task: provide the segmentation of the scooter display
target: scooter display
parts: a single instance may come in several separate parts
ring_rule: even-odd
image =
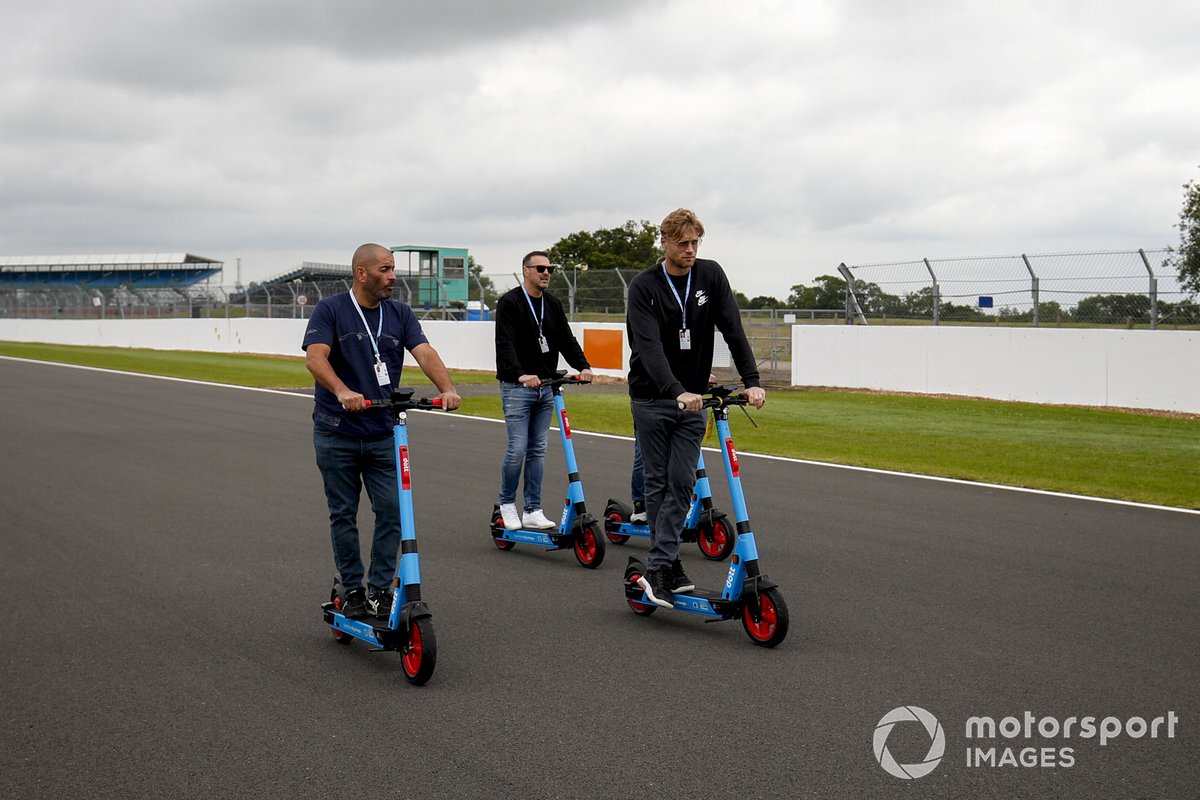
[[[724,560],[733,552],[736,536],[726,514],[714,508],[703,453],[700,453],[696,469],[696,481],[690,508],[685,520],[680,542],[697,542],[700,551],[705,558],[716,561]],[[633,509],[622,501],[610,498],[604,511],[606,536],[613,544],[622,545],[631,537],[650,537],[650,524],[631,522]]]
[[[740,466],[728,423],[729,407],[744,406],[749,402],[736,384],[710,387],[703,404],[713,414],[734,509],[737,537],[723,587],[719,592],[698,589],[684,593],[675,593],[671,610],[695,614],[712,621],[740,618],[746,633],[755,645],[774,648],[786,638],[789,625],[788,609],[777,585],[760,572],[759,557],[754,535],[750,525],[746,503],[741,483]],[[635,614],[648,617],[660,608],[647,594],[646,567],[637,557],[630,557],[624,575],[623,583],[627,602]]]
[[[543,383],[551,386],[559,425],[560,435],[568,476],[568,489],[563,511],[557,529],[547,530],[525,529],[509,530],[505,528],[498,503],[494,505],[491,519],[490,534],[496,547],[503,551],[511,550],[519,543],[535,545],[550,550],[573,549],[578,563],[587,568],[596,568],[602,563],[605,553],[605,544],[600,523],[587,512],[581,478],[578,469],[563,391],[564,386],[583,385],[590,383],[575,376],[567,377],[565,371],[559,371],[554,378]]]
[[[335,579],[330,601],[322,605],[324,622],[330,626],[334,637],[339,643],[347,644],[356,639],[364,641],[379,651],[399,651],[404,675],[411,684],[420,685],[428,681],[436,667],[437,643],[430,609],[422,599],[412,494],[412,462],[410,458],[407,423],[408,411],[441,409],[438,399],[413,399],[414,389],[398,387],[387,400],[366,400],[366,409],[384,409],[392,412],[394,448],[401,526],[401,552],[397,576],[393,580],[395,594],[389,618],[378,625],[367,619],[351,619],[340,613],[346,602],[346,592],[339,579]]]

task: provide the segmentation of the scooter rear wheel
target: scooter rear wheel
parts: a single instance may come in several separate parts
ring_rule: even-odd
[[[331,628],[332,634],[336,642],[343,645],[348,644],[354,640],[352,636],[335,628]],[[334,610],[340,613],[344,605],[343,599],[335,588],[331,593],[331,601]]]
[[[510,550],[515,546],[515,542],[510,541],[498,538],[493,535],[493,541],[497,548],[504,552]],[[492,519],[492,530],[499,528],[504,528],[503,519],[497,512]]]
[[[606,530],[606,535],[609,541],[615,544],[620,545],[624,544],[631,536],[610,532]],[[626,521],[620,512],[615,510],[610,510],[605,517],[610,521],[618,525]]]
[[[714,518],[711,527],[702,525],[697,538],[697,543],[701,552],[707,559],[717,561],[724,560],[733,552],[736,541],[736,533],[730,529],[727,517]]]
[[[643,616],[648,616],[654,613],[660,607],[653,603],[644,603],[636,601],[627,597],[627,602],[633,612],[638,615]],[[635,570],[627,571],[625,579],[628,584],[636,585],[639,580],[643,577],[640,571]]]
[[[605,553],[605,548],[599,523],[593,521],[585,525],[581,526],[575,538],[574,545],[574,551],[578,562],[583,566],[590,569],[596,568],[602,563]]]
[[[407,641],[401,653],[401,660],[406,680],[415,685],[421,685],[428,681],[432,674],[436,663],[437,649],[436,638],[431,618],[423,617],[411,624]]]
[[[759,605],[760,613],[758,619],[754,619],[749,606],[743,607],[742,622],[747,634],[756,645],[767,647],[775,647],[786,637],[789,625],[788,609],[782,596],[775,587],[763,590],[759,595]]]

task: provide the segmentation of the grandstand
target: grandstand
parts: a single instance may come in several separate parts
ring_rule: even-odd
[[[165,288],[189,286],[223,274],[223,262],[186,253],[142,254],[0,257],[0,288],[26,288],[69,285],[97,289],[122,287],[151,288]]]

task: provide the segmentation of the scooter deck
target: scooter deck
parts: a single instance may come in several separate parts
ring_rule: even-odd
[[[332,602],[322,604],[324,622],[334,629],[381,648],[391,650],[397,649],[404,644],[404,631],[389,628],[386,621],[370,616],[359,619],[351,619],[337,612],[334,608]]]
[[[740,615],[742,610],[741,599],[727,600],[718,592],[697,587],[694,591],[684,593],[674,592],[673,610],[699,614],[714,619],[731,619]],[[632,600],[650,603],[642,589],[635,584],[631,584],[627,590],[627,597]]]
[[[492,526],[492,532],[493,538],[523,544],[529,544],[553,550],[567,549],[574,546],[574,536],[570,534],[560,534],[557,529],[525,529],[509,530],[505,528]]]

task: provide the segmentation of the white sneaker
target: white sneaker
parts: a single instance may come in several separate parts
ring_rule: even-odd
[[[634,512],[630,518],[630,522],[636,524],[644,524],[648,522],[648,513],[643,511],[641,512]]]
[[[517,530],[521,528],[521,522],[517,512],[515,504],[501,504],[499,507],[504,526],[508,530]]]
[[[542,530],[555,528],[556,524],[547,518],[541,509],[537,509],[533,511],[525,513],[523,519],[523,526],[528,529]]]

